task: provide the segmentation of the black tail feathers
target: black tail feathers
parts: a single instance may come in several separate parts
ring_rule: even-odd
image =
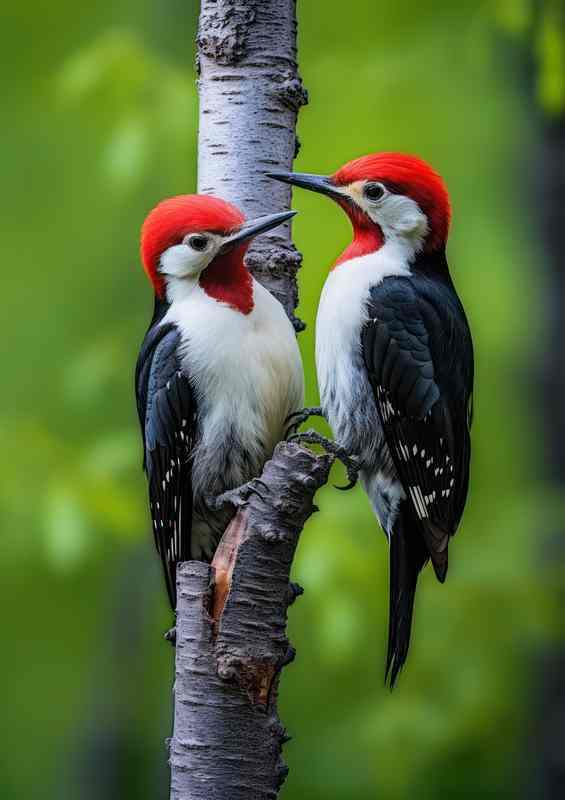
[[[409,648],[414,602],[418,576],[429,557],[421,532],[409,509],[405,504],[400,510],[392,532],[390,545],[389,632],[385,681],[393,688],[399,673],[406,660]]]

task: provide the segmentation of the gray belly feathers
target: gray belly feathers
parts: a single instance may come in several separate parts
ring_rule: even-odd
[[[387,536],[391,534],[399,502],[405,495],[397,475],[382,429],[371,386],[369,382],[360,351],[354,350],[344,355],[343,363],[335,365],[334,370],[329,370],[325,380],[321,380],[321,403],[336,440],[350,452],[359,458],[361,466],[360,477],[374,510]]]
[[[204,496],[217,496],[228,490],[237,488],[260,474],[265,463],[271,454],[267,447],[256,437],[253,442],[243,442],[228,425],[223,429],[217,428],[215,440],[197,441],[193,453],[194,508],[191,543],[191,556],[197,560],[211,558],[227,526],[234,515],[232,506],[227,506],[218,511],[211,511],[206,505]]]

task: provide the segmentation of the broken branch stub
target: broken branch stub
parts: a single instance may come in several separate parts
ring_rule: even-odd
[[[287,773],[280,751],[287,738],[277,712],[277,693],[280,670],[295,657],[286,635],[287,609],[298,592],[288,579],[301,528],[314,509],[313,495],[327,480],[333,457],[316,455],[295,444],[284,442],[277,446],[272,460],[268,462],[260,479],[264,484],[261,494],[253,493],[243,502],[223,537],[211,566],[200,562],[180,563],[176,574],[178,588],[174,734],[170,742],[171,800],[208,800],[212,797],[228,800],[274,799]]]

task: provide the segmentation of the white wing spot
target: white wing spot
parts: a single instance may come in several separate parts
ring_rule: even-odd
[[[409,490],[418,515],[420,519],[428,516],[427,509],[426,509],[421,490],[419,486],[411,486]]]
[[[400,453],[400,454],[405,461],[409,461],[410,455],[407,447],[400,443],[399,447]]]

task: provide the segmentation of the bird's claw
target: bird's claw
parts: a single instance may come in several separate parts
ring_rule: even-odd
[[[268,491],[267,485],[258,478],[254,478],[241,486],[223,493],[217,496],[207,496],[205,502],[210,511],[219,511],[226,505],[231,505],[237,508],[245,506],[253,494],[259,497],[262,501],[265,499],[257,487],[261,487],[264,491]]]
[[[285,424],[289,424],[285,432],[284,438],[285,440],[289,439],[289,436],[296,434],[300,426],[306,422],[311,416],[317,416],[325,418],[325,416],[321,407],[317,406],[318,407],[306,407],[289,415],[285,420]]]
[[[356,458],[348,453],[347,450],[334,441],[330,440],[313,430],[310,430],[302,433],[296,433],[289,437],[289,441],[300,443],[316,444],[324,448],[326,452],[332,455],[342,463],[346,469],[349,482],[346,486],[335,486],[338,490],[345,491],[353,489],[358,480],[360,467]]]

